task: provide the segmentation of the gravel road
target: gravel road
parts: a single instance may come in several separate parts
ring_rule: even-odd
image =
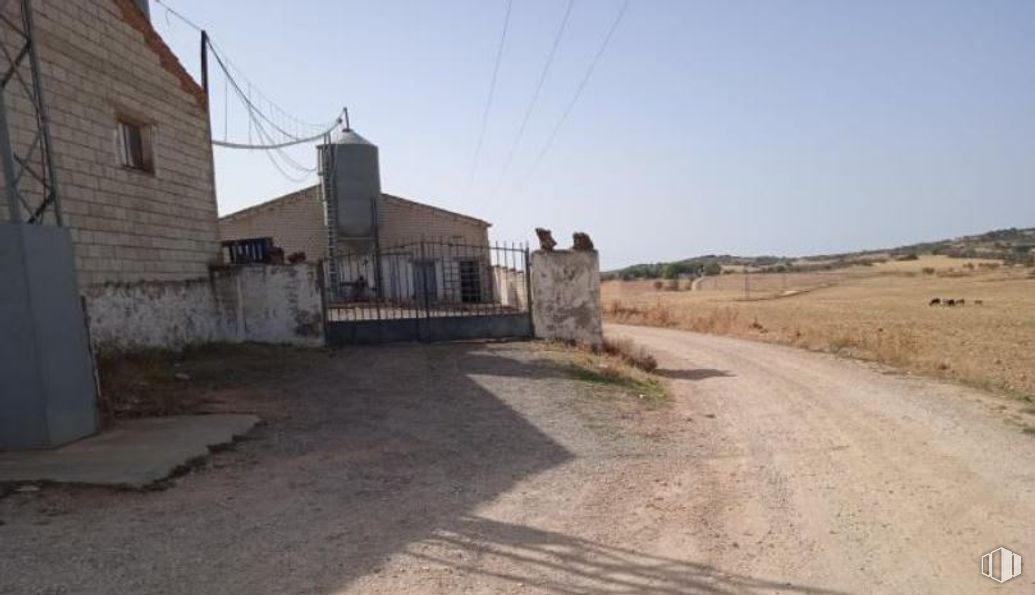
[[[673,393],[672,404],[660,408],[599,398],[535,344],[466,344],[369,348],[307,354],[295,372],[262,375],[229,389],[236,407],[259,412],[268,421],[254,436],[160,491],[139,493],[79,488],[52,488],[0,497],[0,593],[226,593],[230,594],[615,593],[1029,593],[1034,582],[1025,575],[1001,587],[978,575],[979,555],[1001,545],[1035,557],[1034,440],[1006,423],[994,400],[963,388],[888,373],[864,364],[782,347],[659,329],[612,327],[607,332],[630,336],[654,350]]]
[[[700,421],[704,411],[716,417],[700,426],[705,435],[701,454],[689,464],[688,490],[677,498],[710,503],[695,521],[712,527],[714,540],[703,545],[702,561],[749,575],[779,578],[846,592],[893,593],[1031,593],[1035,578],[1023,575],[1001,586],[979,575],[980,555],[1003,545],[1023,555],[1035,555],[1035,439],[1004,420],[1016,406],[966,388],[893,373],[873,365],[785,347],[679,331],[615,325],[607,333],[628,337],[648,347],[658,356],[664,373],[672,378],[678,409]]]

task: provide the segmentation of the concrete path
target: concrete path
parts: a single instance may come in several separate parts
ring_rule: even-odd
[[[220,414],[195,416],[174,416],[123,421],[99,434],[53,450],[0,452],[0,483],[44,482],[124,487],[139,489],[166,478],[178,469],[201,457],[208,455],[211,447],[232,442],[234,437],[244,435],[259,422],[255,415]]]

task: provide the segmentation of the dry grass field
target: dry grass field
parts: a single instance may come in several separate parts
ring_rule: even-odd
[[[602,301],[607,321],[669,327],[783,343],[877,361],[912,371],[951,379],[1035,400],[1035,281],[1030,268],[988,268],[975,259],[973,269],[964,265],[969,261],[939,257],[924,257],[916,261],[891,262],[833,272],[750,275],[750,298],[745,300],[744,275],[727,275],[703,281],[695,291],[686,290],[689,284],[684,280],[679,291],[655,289],[652,281],[609,281],[604,283]],[[927,305],[934,298],[965,298],[966,306],[947,307]],[[935,273],[922,273],[923,268],[935,268]]]

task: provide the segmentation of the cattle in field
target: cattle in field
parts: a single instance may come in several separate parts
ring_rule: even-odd
[[[959,306],[965,306],[965,302],[966,303],[964,298],[960,298],[956,300],[956,304]]]
[[[956,305],[956,301],[953,299],[948,299],[943,301],[944,306],[952,307]]]
[[[982,306],[984,305],[984,301],[980,299],[978,299],[973,301],[974,305],[978,306]]]
[[[929,306],[932,306],[941,305],[942,301],[940,298],[934,298],[929,302]]]

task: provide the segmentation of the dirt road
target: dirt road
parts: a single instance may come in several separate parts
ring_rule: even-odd
[[[792,349],[658,329],[610,328],[652,347],[674,392],[672,404],[658,408],[600,397],[535,344],[468,344],[249,354],[246,364],[217,361],[184,368],[198,382],[209,376],[225,383],[222,396],[238,409],[256,411],[268,421],[255,435],[162,490],[144,493],[55,487],[0,497],[0,593],[337,594],[513,593],[534,594],[932,593],[1031,592],[1035,572],[1000,586],[978,576],[979,555],[1001,545],[1035,557],[1034,439],[1008,427],[979,395],[956,387],[882,373],[864,365]]]
[[[694,520],[711,528],[713,541],[704,547],[704,561],[753,576],[775,577],[848,592],[927,593],[1031,592],[1035,577],[1023,576],[1001,586],[978,576],[979,555],[1002,545],[1028,556],[1035,548],[1035,439],[1006,424],[1000,402],[965,388],[887,372],[871,365],[785,347],[663,329],[611,326],[607,332],[632,338],[655,352],[677,395],[676,407],[701,429],[700,453],[685,468],[687,490],[676,499],[707,503]]]

